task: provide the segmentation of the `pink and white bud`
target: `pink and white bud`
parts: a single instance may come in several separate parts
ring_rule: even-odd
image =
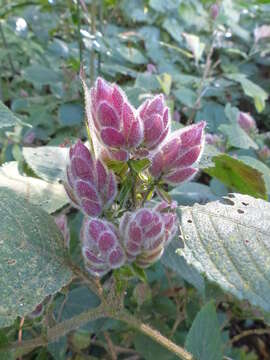
[[[56,223],[62,234],[64,239],[64,244],[66,248],[69,248],[70,244],[70,232],[68,227],[67,216],[64,214],[60,214],[54,218]]]
[[[144,134],[143,145],[146,149],[151,150],[155,149],[159,145],[160,145],[169,133],[170,127],[169,110],[165,103],[164,95],[160,94],[152,99],[148,99],[142,104],[138,110],[139,115],[143,123],[144,127]]]
[[[117,85],[113,84],[109,84],[99,77],[91,91],[91,111],[97,137],[110,151],[112,156],[119,159],[120,156],[122,160],[128,160],[130,151],[140,145],[143,139],[143,125],[135,110],[128,101],[125,95]]]
[[[66,191],[74,205],[82,210],[86,215],[96,217],[100,216],[103,210],[111,206],[117,194],[117,186],[114,174],[106,168],[104,164],[99,160],[95,160],[85,145],[79,140],[75,145],[70,148],[70,163],[67,167],[67,184],[65,184]]]
[[[176,212],[177,206],[177,202],[173,200],[170,204],[164,201],[162,201],[162,202],[155,206],[154,210],[160,212],[161,215],[165,226],[165,244],[163,245],[167,246],[174,237],[176,234],[178,230],[178,218]]]
[[[259,157],[264,161],[268,160],[269,158],[270,160],[270,148],[266,145],[264,145],[258,152]]]
[[[147,267],[158,260],[162,256],[166,239],[166,230],[162,215],[158,211],[146,208],[142,208],[133,213],[125,213],[121,219],[119,229],[128,261],[133,262],[134,260],[136,264],[141,267]]]
[[[149,170],[151,175],[156,178],[159,178],[170,184],[175,185],[191,179],[199,170],[194,166],[201,156],[203,151],[205,138],[204,133],[204,129],[207,124],[203,121],[196,124],[186,127],[172,133],[156,153],[155,152],[152,158],[152,164]]]
[[[214,21],[217,17],[219,13],[219,5],[217,4],[213,4],[210,9],[211,13],[211,16]]]
[[[103,220],[85,217],[83,223],[81,231],[82,253],[85,263],[85,265],[90,274],[94,276],[101,277],[111,270],[121,267],[126,262],[126,257],[121,244],[117,228],[110,222]]]
[[[244,130],[249,133],[257,130],[256,122],[255,121],[252,116],[248,113],[243,112],[239,112],[238,118],[237,120],[240,127]]]

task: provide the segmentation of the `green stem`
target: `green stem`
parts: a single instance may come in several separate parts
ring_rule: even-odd
[[[164,336],[158,331],[143,323],[135,317],[126,311],[125,310],[118,314],[117,319],[126,323],[151,338],[158,343],[173,353],[179,358],[185,360],[192,360],[194,359],[192,355],[183,348],[177,345]]]
[[[91,87],[94,86],[95,78],[95,50],[93,46],[93,42],[92,41],[92,46],[90,60],[90,83]],[[96,4],[95,0],[92,0],[91,9],[91,31],[92,39],[94,39],[96,34]]]
[[[3,29],[1,22],[0,23],[0,33],[2,38],[3,44],[7,51],[7,55],[11,70],[11,71],[13,75],[14,76],[15,76],[16,72],[12,59],[12,58],[9,52],[8,47],[8,46]]]
[[[141,206],[145,206],[144,205],[147,199],[150,194],[154,189],[155,187],[155,183],[151,183],[149,187],[144,194],[143,199],[141,205]]]
[[[79,53],[79,57],[80,67],[82,66],[83,48],[82,44],[81,31],[81,20],[80,5],[80,1],[77,1],[77,31],[78,41]]]

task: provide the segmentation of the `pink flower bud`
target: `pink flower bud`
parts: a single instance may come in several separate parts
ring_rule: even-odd
[[[128,101],[125,95],[117,85],[113,84],[109,84],[99,77],[91,91],[91,108],[92,116],[95,127],[96,133],[99,139],[106,147],[110,149],[113,156],[115,152],[121,151],[121,158],[124,160],[128,160],[130,151],[139,146],[143,139],[143,125],[135,110]]]
[[[180,112],[176,110],[175,109],[173,116],[174,121],[179,122],[180,122],[181,118]]]
[[[264,161],[268,160],[270,157],[270,148],[268,146],[264,145],[263,148],[258,151],[258,154],[260,158]]]
[[[43,314],[44,310],[44,308],[43,303],[41,303],[37,305],[34,311],[32,311],[29,315],[28,313],[28,317],[31,319],[34,319],[39,317]]]
[[[249,113],[239,112],[238,119],[237,118],[238,123],[242,129],[249,133],[253,131],[256,131],[257,128],[255,120],[253,119]]]
[[[100,160],[95,160],[85,145],[79,140],[75,145],[70,148],[70,163],[67,168],[67,184],[64,185],[70,198],[76,207],[81,208],[86,215],[95,217],[100,216],[103,210],[111,206],[117,194],[117,186],[114,174],[106,168]]]
[[[112,269],[120,268],[124,264],[126,259],[125,254],[120,242],[118,232],[115,226],[110,222],[103,220],[85,217],[81,231],[82,249],[82,253],[87,270],[94,276],[101,277]]]
[[[142,104],[138,110],[140,118],[141,118],[144,126],[144,137],[143,144],[147,149],[152,150],[154,149],[164,140],[168,133],[170,128],[169,110],[165,103],[164,97],[162,94],[157,96],[150,100],[147,100]]]
[[[128,261],[133,262],[134,260],[136,264],[141,267],[148,267],[159,259],[162,255],[165,247],[176,233],[175,225],[176,223],[176,217],[168,211],[167,213],[162,211],[166,208],[161,204],[154,209],[142,208],[133,213],[125,213],[121,219],[119,229]],[[170,207],[167,203],[165,207]]]
[[[198,169],[193,167],[194,165],[199,159],[203,151],[204,143],[204,129],[206,124],[203,120],[202,122],[181,129],[172,133],[166,141],[156,153],[155,152],[152,158],[152,164],[149,170],[152,176],[156,178],[161,178],[168,183],[175,185],[191,179],[196,174]]]
[[[165,245],[167,246],[174,237],[176,234],[178,230],[178,218],[176,212],[177,206],[177,202],[172,200],[171,204],[168,203],[164,201],[161,202],[153,209],[157,211],[161,214],[165,227]]]
[[[64,243],[66,248],[69,248],[70,242],[70,232],[68,226],[67,220],[67,216],[65,214],[61,214],[55,217],[55,221],[62,234],[64,239]]]
[[[210,11],[211,9],[211,16],[214,21],[217,17],[219,13],[219,6],[218,4],[214,4],[212,5]]]
[[[157,70],[155,65],[150,63],[148,64],[147,65],[147,72],[150,74],[157,73]]]

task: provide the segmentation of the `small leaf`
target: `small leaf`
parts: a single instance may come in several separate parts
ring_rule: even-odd
[[[232,74],[226,75],[226,77],[232,80],[239,82],[241,85],[245,94],[253,98],[257,112],[260,113],[264,110],[265,106],[265,101],[267,100],[268,96],[267,92],[262,88],[248,79],[247,79],[245,74],[244,74],[234,73],[236,74]]]
[[[187,262],[195,267],[200,273],[204,273],[209,280],[219,285],[222,289],[231,293],[240,299],[248,299],[252,305],[259,306],[269,313],[270,309],[270,265],[269,261],[270,257],[270,204],[263,200],[240,194],[230,194],[221,200],[202,205],[196,204],[192,207],[181,207],[181,229],[184,243],[184,247],[176,250],[179,255],[183,255]]]
[[[195,58],[196,63],[198,63],[202,56],[205,46],[205,44],[201,42],[200,43],[200,39],[198,36],[191,34],[183,33],[184,38],[185,38],[189,48],[192,52]]]
[[[21,120],[14,115],[12,111],[10,111],[8,107],[6,107],[0,100],[0,129],[2,128],[9,127],[13,126],[17,124],[22,124]]]
[[[146,159],[136,160],[130,160],[129,163],[133,170],[137,173],[139,173],[146,169],[151,165],[151,161],[149,159],[145,158]]]
[[[108,168],[114,172],[118,175],[126,173],[127,169],[128,171],[128,166],[126,162],[124,162],[116,160],[109,159],[105,161]]]
[[[253,149],[258,149],[258,145],[251,138],[237,123],[232,123],[234,124],[222,124],[219,128],[219,130],[227,136],[227,140],[229,144],[233,147],[244,149],[255,148]]]
[[[221,334],[220,330],[217,316],[215,306],[213,302],[208,302],[200,311],[193,322],[188,334],[186,340],[185,346],[187,350],[193,354],[196,359],[205,360],[221,360],[223,357]]]
[[[172,78],[170,74],[166,73],[163,74],[157,77],[157,79],[160,84],[161,87],[163,92],[164,92],[167,97],[168,95],[169,97],[171,88],[172,82]]]
[[[68,148],[49,146],[44,146],[35,148],[27,147],[23,148],[23,155],[26,161],[30,168],[34,171],[36,175],[45,180],[51,182],[57,182],[60,180],[65,180],[66,176],[66,167],[68,156]]]
[[[34,310],[38,304],[42,302],[48,295],[55,293],[69,282],[72,277],[72,273],[66,263],[64,245],[62,237],[52,217],[35,205],[27,203],[24,198],[19,196],[14,192],[7,188],[1,186],[0,191],[0,246],[1,250],[0,255],[0,327],[10,326],[17,316],[24,316]]]
[[[250,195],[259,198],[267,199],[266,189],[262,174],[257,170],[246,164],[245,163],[226,154],[222,154],[213,158],[215,165],[215,167],[204,169],[205,172],[212,176],[216,178],[229,187],[241,193]]]

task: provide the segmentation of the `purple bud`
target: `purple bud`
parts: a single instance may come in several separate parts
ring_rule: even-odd
[[[165,245],[167,246],[174,237],[176,234],[178,230],[178,218],[176,212],[177,206],[177,202],[173,200],[170,204],[164,201],[161,202],[153,209],[161,213],[162,218],[165,226]]]
[[[237,118],[238,123],[242,129],[249,133],[257,130],[256,122],[255,121],[249,113],[239,112],[238,119]]]
[[[25,145],[29,145],[33,144],[33,143],[35,140],[36,136],[34,131],[32,130],[29,131],[24,135],[23,142]]]
[[[28,313],[28,317],[31,319],[34,319],[39,317],[43,314],[44,310],[44,308],[43,303],[41,303],[37,305],[34,311],[32,311],[29,315]]]
[[[259,157],[264,161],[268,160],[270,157],[270,148],[268,146],[264,145],[258,152]]]
[[[155,149],[166,137],[168,135],[170,127],[169,113],[169,109],[165,104],[164,96],[162,94],[157,96],[150,100],[147,100],[142,104],[138,110],[140,118],[141,118],[144,126],[144,135],[143,146],[148,149],[151,150]]]
[[[64,243],[66,248],[69,248],[70,244],[70,232],[68,226],[67,220],[67,216],[65,214],[61,214],[56,217],[55,216],[55,221],[62,234],[64,239]]]
[[[147,72],[150,74],[157,73],[157,70],[155,65],[150,63],[148,64],[147,65]]]
[[[218,4],[214,4],[212,5],[210,11],[211,9],[211,16],[214,21],[217,17],[219,13],[219,6]]]
[[[161,214],[157,211],[151,209],[143,208],[133,213],[127,213],[121,218],[119,230],[122,238],[124,248],[126,252],[127,258],[129,262],[135,261],[138,266],[143,267],[147,267],[158,260],[161,257],[164,250],[164,246],[166,241],[166,234],[165,222]]]
[[[152,160],[152,164],[149,170],[152,176],[157,178],[161,178],[165,181],[173,185],[175,185],[191,179],[199,170],[193,167],[200,157],[203,151],[204,143],[204,129],[207,124],[203,121],[200,123],[186,127],[172,133],[157,152],[153,154]]]
[[[180,122],[181,118],[180,112],[176,110],[175,109],[173,117],[174,121],[179,122]]]
[[[82,249],[82,253],[87,270],[93,275],[99,277],[103,276],[112,269],[120,268],[124,264],[126,259],[124,251],[121,245],[118,232],[115,226],[111,223],[107,221],[85,217],[83,223],[81,231]]]
[[[123,150],[125,153],[125,160],[128,160],[130,150],[134,149],[139,146],[143,139],[143,125],[134,108],[129,103],[125,95],[116,84],[109,84],[99,77],[91,91],[91,111],[96,133],[99,139],[110,151],[115,152],[121,151],[121,157],[123,160]]]
[[[111,206],[117,194],[117,186],[114,174],[110,171],[105,166],[100,160],[95,160],[85,145],[79,140],[75,145],[70,148],[70,163],[67,168],[67,182],[65,185],[66,191],[74,205],[82,210],[86,215],[96,217],[100,216],[103,210]]]

